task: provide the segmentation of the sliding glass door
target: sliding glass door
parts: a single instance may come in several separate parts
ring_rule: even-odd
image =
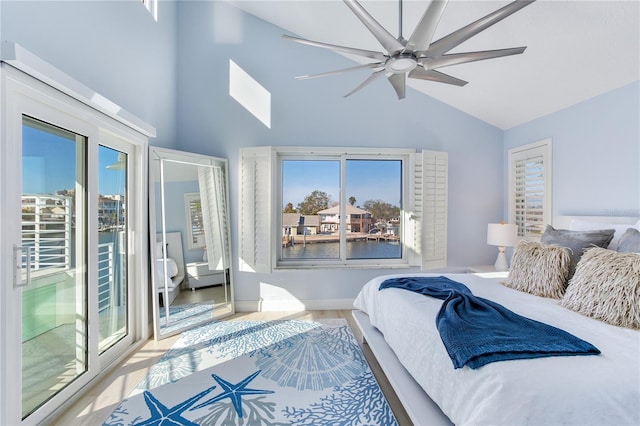
[[[146,138],[50,87],[17,73],[9,78],[2,68],[3,100],[0,169],[0,224],[1,246],[0,275],[5,284],[0,290],[0,345],[3,349],[0,358],[3,373],[0,384],[0,424],[25,425],[49,423],[63,405],[101,375],[113,363],[123,359],[136,343],[148,337],[148,271],[145,178]]]
[[[79,377],[88,372],[88,352],[95,349],[100,356],[128,335],[128,236],[126,202],[127,198],[127,153],[101,144],[91,149],[87,136],[24,115],[22,127],[21,261],[22,283],[21,299],[22,418],[26,417]],[[97,348],[89,347],[88,317],[97,318]],[[97,237],[97,257],[88,263],[88,242],[90,233],[93,241]],[[97,152],[97,169],[88,171],[88,151]],[[98,192],[92,197],[87,195],[89,177],[97,182]],[[89,282],[97,286],[89,292]],[[97,224],[96,228],[89,228],[89,223]]]
[[[23,119],[22,136],[21,259],[22,281],[23,285],[21,294],[22,318],[21,342],[22,348],[22,417],[24,418],[87,370],[87,195],[86,161],[87,137],[26,116]]]
[[[100,144],[98,148],[98,186],[99,190],[98,205],[98,289],[99,340],[98,349],[101,354],[110,348],[128,333],[128,298],[127,261],[128,257],[127,240],[128,233],[126,208],[127,192],[127,153]]]

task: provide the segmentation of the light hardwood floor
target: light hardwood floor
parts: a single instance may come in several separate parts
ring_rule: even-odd
[[[165,352],[177,340],[178,336],[174,336],[160,341],[150,340],[110,374],[90,389],[72,406],[52,423],[56,425],[65,426],[80,425],[101,425],[122,400],[130,393],[152,365],[156,363]],[[353,320],[350,310],[323,310],[321,311],[282,312],[264,312],[238,313],[225,320],[268,320],[291,319],[313,320],[320,319],[343,318],[347,320],[357,339],[361,342],[361,337],[358,329]],[[366,343],[363,347],[363,352],[400,425],[412,425],[410,420],[381,369]]]

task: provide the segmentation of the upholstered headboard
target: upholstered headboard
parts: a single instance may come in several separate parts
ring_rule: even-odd
[[[609,244],[608,249],[616,250],[619,240],[628,228],[636,228],[640,230],[640,217],[628,216],[554,216],[553,227],[557,229],[566,229],[578,231],[583,231],[601,229],[615,229],[614,237]]]
[[[553,219],[553,226],[558,229],[569,229],[573,220],[579,220],[587,222],[597,222],[605,224],[634,225],[640,220],[640,217],[632,216],[587,216],[576,215],[572,216],[555,216]]]

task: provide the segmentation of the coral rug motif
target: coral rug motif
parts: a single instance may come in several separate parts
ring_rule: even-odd
[[[123,400],[106,421],[105,426],[128,425],[398,425],[346,321],[346,319],[313,321],[291,320],[269,321],[222,321],[211,323],[183,333],[173,346],[152,368],[127,399]]]

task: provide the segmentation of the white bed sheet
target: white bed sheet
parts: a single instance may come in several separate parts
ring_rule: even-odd
[[[493,300],[519,314],[563,329],[595,345],[602,353],[596,356],[570,356],[494,362],[475,370],[466,367],[455,370],[436,329],[435,318],[442,301],[401,289],[389,289],[378,291],[379,284],[387,278],[402,276],[434,276],[434,274],[401,274],[381,276],[373,279],[366,284],[353,303],[356,308],[368,314],[371,324],[380,330],[402,364],[448,417],[457,425],[640,425],[640,332],[609,325],[560,307],[557,300],[542,298],[508,288],[498,283],[505,278],[486,278],[473,274],[445,274],[450,278],[468,286],[475,295]]]

